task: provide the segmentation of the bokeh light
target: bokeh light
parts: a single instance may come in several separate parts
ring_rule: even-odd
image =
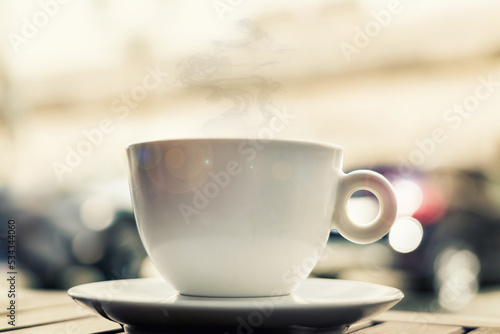
[[[419,221],[411,217],[401,217],[397,219],[389,233],[389,242],[392,248],[398,252],[403,253],[408,253],[414,251],[420,244],[422,240],[423,236],[423,230],[422,226]]]
[[[80,232],[73,238],[71,246],[73,255],[83,264],[93,264],[97,262],[102,258],[104,254],[104,250],[105,242],[94,232]]]
[[[194,140],[190,141],[171,141],[160,146],[161,160],[159,164],[153,168],[147,170],[147,175],[157,187],[166,191],[173,193],[185,193],[189,192],[205,183],[211,172],[214,167],[213,164],[214,154],[213,149],[208,141],[204,140]]]
[[[474,297],[478,290],[480,269],[481,267],[480,262],[476,254],[470,250],[455,246],[444,247],[444,249],[435,260],[434,267],[436,279],[435,284],[438,291],[438,297],[440,306],[448,310],[455,311],[462,308]]]
[[[158,165],[161,160],[162,156],[162,152],[160,146],[155,143],[144,143],[140,151],[139,168],[148,170],[154,168]]]
[[[396,195],[398,203],[398,211],[401,216],[410,216],[418,210],[422,203],[423,199],[423,194],[421,188],[414,182],[407,180],[402,180],[394,183],[394,188]]]
[[[110,226],[113,221],[114,213],[114,208],[111,202],[105,198],[98,196],[92,196],[83,202],[80,208],[80,215],[81,219],[85,226],[94,231],[98,231],[103,230]]]
[[[414,212],[413,217],[419,220],[424,226],[432,224],[438,222],[446,213],[448,206],[447,202],[443,195],[442,190],[441,191],[432,184],[428,182],[420,183],[420,187],[425,195],[422,202],[420,206],[416,212]]]

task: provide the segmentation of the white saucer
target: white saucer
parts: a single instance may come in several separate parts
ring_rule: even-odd
[[[403,298],[403,293],[398,289],[374,284],[342,280],[312,278],[304,281],[294,294],[280,297],[244,298],[213,298],[181,296],[168,283],[161,279],[136,279],[98,282],[86,284],[71,288],[68,293],[75,301],[108,319],[124,325],[126,333],[208,333],[229,334],[269,332],[310,331],[322,331],[326,330],[330,333],[343,333],[351,325],[357,322],[368,320],[389,309]]]

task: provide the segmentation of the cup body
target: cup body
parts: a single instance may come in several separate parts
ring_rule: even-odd
[[[243,139],[183,139],[134,144],[127,148],[132,199],[140,236],[149,256],[160,274],[183,295],[222,297],[249,297],[283,295],[290,293],[309,275],[325,247],[331,228],[344,151],[339,147],[327,144],[281,140],[263,141]]]

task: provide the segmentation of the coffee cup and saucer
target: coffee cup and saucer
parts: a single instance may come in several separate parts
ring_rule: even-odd
[[[130,145],[127,149],[131,195],[139,233],[149,257],[163,278],[122,280],[91,283],[71,288],[68,292],[73,299],[108,319],[123,324],[127,333],[207,332],[248,333],[271,331],[325,331],[343,333],[354,323],[371,319],[399,302],[404,296],[398,289],[374,284],[341,280],[307,278],[326,245],[331,230],[335,229],[347,240],[363,244],[377,241],[389,231],[396,217],[397,205],[392,187],[384,177],[372,171],[361,170],[346,174],[342,172],[343,149],[331,144],[301,141],[211,138],[155,141]],[[377,216],[370,224],[358,224],[349,217],[347,203],[352,194],[359,190],[368,190],[377,197],[381,207]]]

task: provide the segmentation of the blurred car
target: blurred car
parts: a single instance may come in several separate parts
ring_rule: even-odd
[[[6,221],[13,218],[16,222],[17,237],[16,242],[16,266],[25,286],[33,288],[54,289],[66,289],[79,284],[103,280],[133,278],[139,277],[142,266],[147,256],[139,236],[132,211],[120,207],[113,202],[116,197],[103,195],[104,192],[89,191],[45,194],[44,198],[28,198],[23,196],[22,204],[7,191],[0,192],[0,215]],[[1,231],[3,237],[6,231]]]
[[[370,167],[383,175],[393,184],[398,200],[398,217],[392,229],[378,244],[390,249],[390,253],[384,253],[389,260],[379,262],[404,274],[404,280],[414,290],[434,290],[442,306],[448,309],[460,308],[474,295],[481,284],[500,283],[500,212],[497,199],[493,194],[500,194],[500,184],[492,181],[483,173],[479,171],[451,170],[438,170],[426,173],[413,172],[409,175],[404,175],[395,167]],[[351,217],[357,221],[368,222],[378,213],[378,202],[372,193],[365,191],[360,191],[353,194],[349,204]],[[329,276],[338,277],[338,273],[326,273],[324,268],[319,268],[319,276]],[[334,231],[330,239],[336,243],[340,242],[341,237]],[[368,246],[357,247],[353,245],[347,245],[352,250]]]
[[[423,231],[423,237],[419,247],[410,252],[399,252],[395,265],[413,273],[420,286],[424,288],[438,288],[460,275],[465,279],[465,275],[473,275],[468,279],[487,284],[500,282],[500,218],[498,214],[494,199],[490,198],[488,187],[499,187],[500,185],[489,181],[484,174],[478,171],[446,171],[442,170],[426,174],[422,174],[410,180],[397,178],[392,174],[382,171],[382,174],[388,175],[393,183],[400,203],[416,199],[415,211],[410,215],[421,224]],[[405,191],[409,188],[398,186],[412,181],[416,190],[420,189],[420,196]]]

